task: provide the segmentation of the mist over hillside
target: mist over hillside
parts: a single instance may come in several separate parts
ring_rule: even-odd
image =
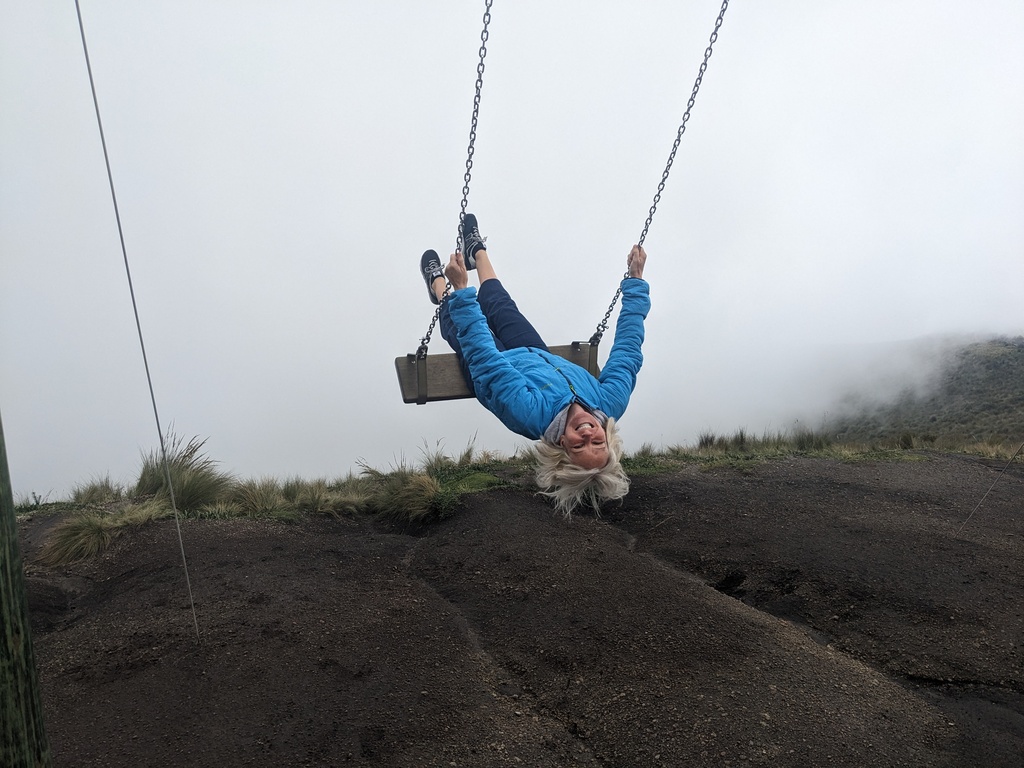
[[[1024,336],[981,339],[935,339],[908,345],[900,357],[887,368],[860,371],[863,381],[851,380],[849,387],[825,422],[826,428],[842,441],[880,441],[911,435],[925,441],[976,442],[1012,442],[1024,439]]]

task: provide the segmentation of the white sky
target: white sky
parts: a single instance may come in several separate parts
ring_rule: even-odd
[[[525,443],[473,401],[414,406],[400,400],[392,359],[415,348],[433,312],[416,269],[422,250],[454,248],[483,2],[209,1],[164,3],[82,0],[83,15],[161,419],[180,435],[208,437],[208,454],[241,476],[339,476],[363,459],[381,468],[440,444],[455,453],[468,445],[508,452]],[[647,243],[653,303],[640,382],[622,425],[628,448],[693,442],[700,431],[786,429],[796,417],[818,421],[845,387],[868,385],[894,366],[882,354],[899,342],[948,334],[1024,333],[1024,5],[1017,0],[863,0],[748,2],[733,0]],[[470,201],[503,280],[550,344],[588,338],[606,308],[649,207],[720,5],[718,0],[648,2],[495,0]],[[15,495],[60,495],[97,476],[133,482],[141,453],[157,444],[73,2],[0,0],[0,403]],[[896,357],[907,374],[921,365],[916,358]],[[437,333],[432,351],[448,351]]]

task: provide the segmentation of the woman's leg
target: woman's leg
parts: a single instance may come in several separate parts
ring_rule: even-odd
[[[431,285],[431,289],[438,300],[439,303],[444,295],[447,284],[443,275],[434,279]]]
[[[475,255],[476,264],[476,268],[481,287],[485,281],[497,279],[496,273],[490,261],[486,250],[482,249],[477,251]]]
[[[435,294],[441,302],[438,320],[440,332],[443,338],[456,354],[464,379],[471,393],[475,396],[475,391],[468,365],[462,353],[457,331],[450,317],[447,300],[441,301],[446,285],[444,279],[439,279],[432,284]]]
[[[496,339],[499,349],[510,349],[520,347],[535,347],[547,350],[546,344],[532,325],[523,315],[507,291],[501,284],[490,261],[486,250],[482,249],[475,253],[476,268],[480,282],[478,297],[481,308]]]

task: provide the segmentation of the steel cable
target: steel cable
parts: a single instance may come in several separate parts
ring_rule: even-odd
[[[141,350],[161,452],[163,466],[176,526],[186,584],[195,630],[197,642],[200,642],[199,628],[180,523],[180,517],[177,507],[167,454],[164,434],[161,425],[134,288],[115,188],[88,49],[79,0],[75,0],[76,10],[92,96],[101,142],[123,260],[129,288],[137,332]]]

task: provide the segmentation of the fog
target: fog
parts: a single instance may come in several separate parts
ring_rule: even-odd
[[[510,453],[527,444],[473,401],[405,406],[400,397],[392,360],[415,349],[433,313],[416,269],[423,249],[453,250],[463,181],[483,4],[478,2],[141,3],[82,0],[82,11],[160,420],[179,435],[207,438],[207,453],[239,476],[337,477],[365,462],[380,467],[418,459],[424,449],[476,447]],[[874,397],[926,380],[945,338],[1021,334],[1024,252],[1024,6],[1012,0],[871,2],[731,4],[646,244],[653,302],[639,383],[621,426],[628,449],[693,442],[701,431],[787,429],[798,419],[816,425],[850,390]],[[549,344],[589,338],[612,298],[629,249],[640,235],[720,3],[495,1],[491,26],[470,197],[499,274]],[[127,482],[158,442],[73,4],[0,2],[0,401],[14,494],[57,498],[96,476]],[[437,333],[430,351],[448,351]]]

